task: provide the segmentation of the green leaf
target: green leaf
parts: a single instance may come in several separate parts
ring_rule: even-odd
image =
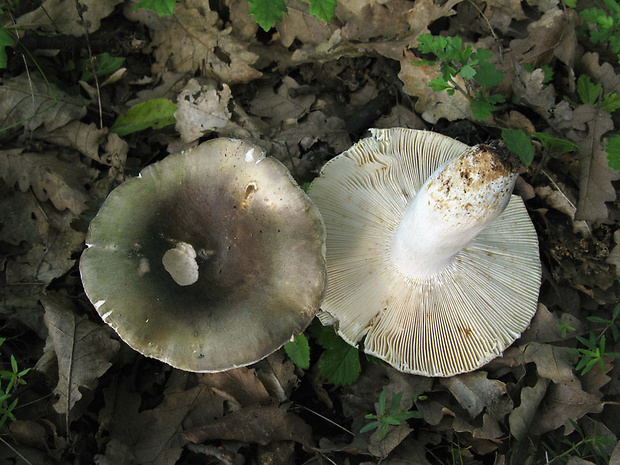
[[[386,391],[382,390],[379,396],[378,401],[378,411],[379,415],[381,415],[385,414],[386,410]]]
[[[309,13],[314,16],[324,21],[329,22],[333,19],[335,10],[337,4],[336,0],[309,0]]]
[[[495,86],[499,84],[503,81],[504,75],[501,71],[496,70],[495,65],[486,61],[482,61],[476,66],[477,70],[475,78],[476,82],[485,89]]]
[[[80,79],[83,81],[88,81],[94,78],[94,75],[101,76],[110,74],[117,70],[123,65],[125,58],[123,57],[114,57],[105,52],[92,58],[94,60],[84,60],[82,63],[82,74]],[[93,71],[93,64],[95,69],[95,73]]]
[[[589,77],[586,75],[581,75],[577,82],[577,91],[579,96],[581,100],[584,104],[594,104],[598,100],[600,93],[601,88],[601,84],[593,84]]]
[[[518,156],[522,164],[526,167],[530,165],[534,158],[535,150],[533,145],[530,139],[524,131],[517,130],[506,129],[502,131],[502,138],[506,144],[507,148]]]
[[[470,102],[470,106],[473,115],[475,119],[479,120],[483,120],[487,118],[492,116],[492,112],[495,108],[495,106],[487,101],[477,99]]]
[[[613,169],[620,170],[620,135],[616,135],[608,138],[607,141],[607,145],[605,146],[605,150],[607,154],[608,163]]]
[[[15,45],[15,39],[12,33],[6,29],[0,26],[0,69],[3,69],[7,67],[7,60],[8,60],[7,56],[6,47],[11,47]]]
[[[270,30],[274,26],[276,22],[282,20],[282,15],[288,11],[286,6],[284,0],[247,0],[250,5],[250,13],[262,29],[266,31]]]
[[[556,152],[566,153],[578,150],[578,146],[572,142],[565,139],[555,137],[543,132],[533,132],[532,136],[540,141],[544,149],[551,153]]]
[[[565,0],[565,4],[569,7],[572,8],[576,8],[577,2],[576,0]]]
[[[615,111],[620,108],[620,94],[614,93],[609,93],[604,96],[602,102],[600,106],[609,113],[613,113]]]
[[[350,345],[337,335],[332,327],[324,327],[319,324],[314,324],[309,328],[317,342],[324,350],[319,360],[319,368],[322,374],[329,383],[345,386],[351,384],[356,381],[361,372],[361,367],[358,349]]]
[[[308,369],[310,364],[310,350],[307,338],[301,332],[293,341],[287,342],[284,346],[285,351],[294,364],[303,369]]]
[[[362,427],[359,432],[362,433],[368,432],[373,430],[377,428],[380,424],[381,426],[381,422],[377,421],[372,421],[374,422],[371,422]]]
[[[180,1],[185,1],[183,0],[140,0],[134,7],[134,11],[138,9],[142,9],[152,11],[156,13],[159,17],[166,16],[170,16],[174,14],[175,5]]]
[[[476,77],[476,71],[471,65],[467,64],[466,64],[459,70],[459,74],[465,79],[472,79],[475,75]]]
[[[433,91],[438,92],[440,92],[447,89],[451,89],[453,87],[442,77],[438,77],[429,81],[429,85]]]
[[[143,102],[131,107],[127,113],[117,118],[110,130],[120,136],[122,136],[149,128],[158,129],[175,124],[176,120],[174,114],[178,106],[170,100],[161,98],[163,99],[154,99]]]

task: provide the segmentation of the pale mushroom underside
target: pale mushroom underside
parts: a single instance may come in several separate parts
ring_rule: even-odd
[[[456,256],[452,264],[435,276],[424,278],[410,278],[399,273],[392,264],[390,244],[408,202],[412,200],[424,182],[440,165],[464,152],[468,146],[443,136],[423,131],[394,129],[374,131],[373,136],[362,141],[328,163],[309,189],[309,194],[323,215],[327,231],[327,252],[328,288],[319,316],[323,324],[334,324],[339,334],[350,344],[357,345],[362,341],[365,352],[381,358],[401,371],[428,376],[448,376],[476,369],[502,353],[527,327],[536,310],[541,272],[538,251],[537,235],[521,199],[513,195],[505,211]]]

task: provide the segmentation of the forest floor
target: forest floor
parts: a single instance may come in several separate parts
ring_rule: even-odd
[[[7,66],[0,72],[0,336],[4,339],[0,348],[0,464],[362,464],[620,464],[620,372],[618,335],[620,244],[618,186],[620,162],[617,145],[620,74],[613,38],[593,44],[586,8],[600,7],[619,31],[620,17],[612,1],[571,7],[557,0],[500,1],[456,0],[340,0],[330,23],[308,14],[308,3],[287,0],[288,12],[267,32],[258,27],[245,0],[187,0],[176,5],[173,15],[162,16],[124,0],[46,0],[40,4],[23,1],[0,5],[0,49],[7,52]],[[310,350],[309,368],[296,367],[283,348],[256,364],[219,374],[186,373],[133,351],[102,320],[84,293],[78,268],[88,226],[110,191],[154,162],[219,136],[253,141],[283,163],[302,187],[317,176],[323,164],[368,134],[368,128],[404,127],[434,131],[473,145],[517,134],[523,166],[515,192],[523,198],[538,235],[543,274],[538,309],[530,326],[501,357],[473,372],[444,379],[407,375],[354,351],[360,372],[334,379],[320,369],[330,344],[321,344],[316,320],[306,333]],[[447,83],[457,92],[433,91],[428,84],[441,75],[431,53],[420,53],[418,37],[428,35],[458,38],[485,57],[473,65],[477,79],[464,72]],[[387,427],[361,433],[370,413],[380,415]],[[490,86],[483,83],[483,71],[497,78]],[[463,67],[454,56],[444,62]]]

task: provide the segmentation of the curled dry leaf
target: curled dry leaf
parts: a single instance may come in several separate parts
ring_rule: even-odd
[[[175,128],[181,135],[182,140],[187,143],[194,141],[217,130],[222,130],[231,124],[231,113],[228,107],[232,95],[230,89],[226,84],[222,84],[222,88],[220,91],[214,83],[201,84],[197,79],[191,79],[177,97],[177,109],[175,113],[176,124]]]
[[[471,418],[474,418],[486,408],[491,408],[502,396],[506,395],[506,386],[502,381],[487,379],[487,372],[483,371],[477,371],[446,378],[440,379],[440,384],[446,387],[454,396],[461,406],[467,410]]]
[[[537,411],[537,415],[530,428],[530,434],[536,435],[540,435],[546,432],[551,431],[563,426],[565,435],[570,434],[574,429],[571,420],[575,422],[588,413],[600,413],[603,409],[603,404],[599,395],[589,393],[583,390],[580,380],[575,376],[572,380],[550,385],[545,396],[545,403],[543,407]]]
[[[591,104],[586,104],[578,107],[574,110],[572,118],[572,129],[568,134],[569,139],[579,145],[581,149],[579,161],[580,165],[579,198],[577,206],[576,219],[580,220],[595,221],[606,219],[609,214],[605,203],[616,200],[616,190],[612,183],[620,178],[620,173],[609,166],[606,154],[603,150],[602,141],[604,134],[612,130],[614,125],[610,115],[605,111],[597,108]]]
[[[53,392],[60,397],[53,407],[60,413],[68,414],[76,403],[82,396],[79,388],[94,389],[98,382],[99,377],[105,373],[111,365],[110,360],[116,353],[120,346],[119,342],[111,338],[111,333],[107,327],[96,324],[88,320],[87,316],[77,316],[68,301],[55,294],[49,294],[42,297],[41,301],[45,309],[44,319],[48,329],[53,349],[56,354],[58,365],[58,383]]]
[[[211,440],[234,440],[264,445],[274,441],[291,440],[310,447],[313,443],[311,428],[302,420],[294,414],[287,411],[288,406],[284,404],[280,406],[272,405],[247,407],[229,414],[220,419],[200,427],[190,429],[184,432],[182,436],[186,440],[193,443],[200,443]]]
[[[42,126],[49,132],[61,127],[72,120],[81,118],[86,115],[86,101],[79,97],[68,95],[53,84],[46,81],[38,74],[33,73],[0,80],[0,128],[7,128],[14,125],[16,129],[22,127],[28,131],[33,131]],[[12,136],[13,130],[0,132],[0,141],[7,140]]]
[[[244,367],[219,373],[207,373],[202,375],[200,379],[200,383],[206,386],[223,398],[233,402],[241,407],[269,403],[271,400],[270,396],[265,387],[257,376],[256,370]]]
[[[83,184],[88,178],[88,174],[84,166],[74,158],[71,162],[62,160],[52,153],[45,154],[24,152],[20,149],[0,151],[0,175],[9,186],[17,185],[22,192],[32,189],[38,200],[43,202],[49,199],[59,211],[69,209],[73,214],[78,215],[86,209],[86,204],[89,199]]]
[[[545,378],[539,377],[536,383],[533,387],[526,386],[521,390],[519,406],[514,409],[509,415],[508,419],[511,433],[517,440],[521,441],[526,438],[529,433],[531,426],[541,402],[545,395],[550,381]]]
[[[208,0],[189,0],[176,4],[174,15],[167,17],[159,17],[143,10],[133,11],[124,10],[129,19],[142,21],[153,33],[149,51],[153,51],[156,61],[152,67],[153,74],[160,74],[167,70],[184,73],[193,73],[201,67],[203,76],[216,78],[220,82],[224,82],[230,85],[248,82],[261,76],[261,72],[251,66],[259,59],[258,55],[248,50],[248,44],[242,42],[231,35],[231,28],[222,30],[218,27],[219,17],[217,12],[211,11]]]
[[[576,377],[573,371],[575,358],[571,349],[548,344],[543,344],[535,342],[531,342],[525,346],[524,353],[524,358],[526,362],[535,362],[539,376],[550,379],[555,383],[566,382],[573,380]]]
[[[288,13],[284,15],[281,22],[276,23],[276,28],[280,35],[280,40],[284,47],[290,47],[296,39],[306,46],[315,46],[328,41],[333,32],[338,28],[335,24],[328,23],[308,13],[308,4],[297,0],[293,0],[288,7]]]

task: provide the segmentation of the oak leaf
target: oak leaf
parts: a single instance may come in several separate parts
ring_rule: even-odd
[[[60,397],[54,406],[57,412],[68,415],[75,404],[82,396],[80,389],[93,389],[97,386],[99,377],[105,373],[111,365],[110,360],[116,353],[120,347],[120,343],[111,337],[111,332],[107,326],[99,325],[92,322],[85,316],[79,316],[75,314],[67,300],[63,299],[57,294],[49,294],[41,297],[41,301],[45,309],[44,320],[48,328],[50,341],[57,358],[58,368],[58,383],[53,392]]]

